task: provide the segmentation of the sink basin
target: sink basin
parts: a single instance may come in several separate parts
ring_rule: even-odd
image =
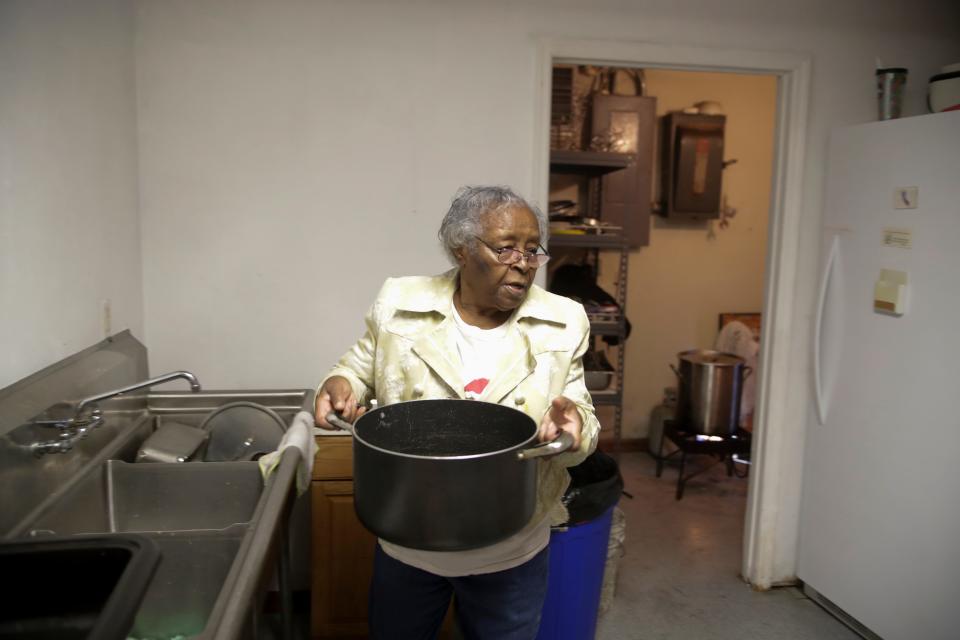
[[[3,605],[0,609],[0,639],[30,640],[35,639],[68,640],[90,638],[109,640],[126,638],[138,606],[145,593],[159,558],[158,550],[154,542],[139,536],[115,536],[91,536],[6,543],[0,544],[0,573],[5,579],[0,589]]]
[[[250,523],[262,492],[264,484],[258,465],[252,462],[228,462],[175,464],[153,463],[133,464],[117,460],[108,460],[83,478],[31,526],[30,535],[120,532],[153,532],[224,529],[233,525]]]
[[[149,534],[149,538],[155,542],[160,551],[161,559],[152,582],[135,617],[129,636],[133,638],[167,638],[205,636],[204,630],[212,631],[211,616],[239,552],[245,536],[250,530],[246,525],[239,525],[219,532],[192,531]]]

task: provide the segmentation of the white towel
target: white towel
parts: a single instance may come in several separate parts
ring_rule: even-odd
[[[754,410],[756,393],[756,376],[759,347],[758,339],[747,325],[738,321],[731,321],[721,329],[715,342],[715,348],[720,351],[739,356],[751,370],[744,379],[741,393],[740,426],[746,426],[750,422],[750,417]]]
[[[312,477],[312,468],[317,450],[317,446],[313,436],[314,418],[309,412],[301,411],[294,417],[279,444],[276,450],[263,456],[259,460],[259,466],[265,481],[278,465],[283,450],[288,447],[296,447],[301,453],[301,461],[297,470],[297,485],[298,495],[305,493],[309,487]]]

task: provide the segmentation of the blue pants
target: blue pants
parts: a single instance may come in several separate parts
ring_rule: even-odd
[[[522,565],[508,570],[487,574],[447,578],[408,565],[388,556],[377,544],[369,604],[370,637],[376,640],[433,640],[437,636],[452,595],[456,596],[454,602],[458,625],[466,640],[533,640],[537,634],[548,583],[549,554],[548,547]]]

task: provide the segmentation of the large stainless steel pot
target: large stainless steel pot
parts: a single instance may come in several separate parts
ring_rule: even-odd
[[[671,365],[679,380],[679,387],[676,423],[684,428],[698,434],[726,436],[734,433],[739,426],[741,397],[744,379],[753,371],[746,366],[743,359],[735,355],[711,350],[689,350],[678,354],[679,370]]]
[[[410,548],[440,551],[462,550],[482,547],[501,541],[523,528],[531,518],[536,503],[537,464],[534,458],[566,450],[572,443],[572,437],[565,433],[550,443],[533,446],[539,426],[522,411],[491,403],[469,400],[447,399],[411,401],[384,406],[367,412],[352,426],[331,413],[326,420],[353,433],[354,499],[357,515],[368,530],[388,541]]]

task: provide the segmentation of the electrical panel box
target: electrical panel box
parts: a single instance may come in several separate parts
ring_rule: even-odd
[[[668,219],[689,220],[706,220],[720,217],[721,197],[725,116],[718,115],[687,114],[680,112],[672,112],[663,117],[661,125],[661,194],[660,213]]]
[[[654,158],[656,127],[656,98],[645,96],[628,96],[596,95],[593,100],[592,113],[592,135],[601,139],[615,141],[619,144],[612,151],[634,155],[634,159],[630,166],[623,170],[603,174],[599,198],[600,217],[603,221],[622,226],[624,236],[630,246],[645,246],[649,244],[652,179],[652,166]]]

